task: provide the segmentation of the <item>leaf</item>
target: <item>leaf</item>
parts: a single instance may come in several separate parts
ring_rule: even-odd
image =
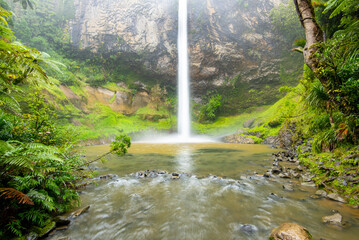
[[[13,201],[17,201],[17,203],[21,204],[34,205],[34,203],[29,196],[13,188],[0,188],[0,197],[4,197],[6,199],[10,199]]]

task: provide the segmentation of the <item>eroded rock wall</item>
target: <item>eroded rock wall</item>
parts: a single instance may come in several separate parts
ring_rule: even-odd
[[[269,16],[270,10],[275,6],[287,0],[189,0],[189,42],[190,48],[192,85],[195,95],[204,94],[208,89],[234,84],[229,80],[236,76],[237,80],[254,86],[279,82],[279,69],[281,47],[275,34]],[[175,85],[177,72],[177,8],[178,0],[74,0],[75,6],[75,17],[70,23],[70,31],[73,44],[82,49],[90,49],[94,52],[98,51],[119,52],[129,54],[147,71],[161,76],[162,81],[166,81]]]

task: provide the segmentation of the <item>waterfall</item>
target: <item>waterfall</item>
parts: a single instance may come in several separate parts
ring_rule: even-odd
[[[140,142],[163,143],[193,143],[214,142],[215,140],[207,137],[195,135],[191,135],[191,122],[190,99],[190,82],[189,67],[188,40],[187,17],[188,17],[187,10],[187,0],[179,0],[178,23],[178,93],[178,134],[174,135],[171,135],[154,139],[153,136],[147,138],[143,138]],[[186,157],[188,165],[190,157]]]
[[[190,123],[191,125],[190,108],[190,87],[189,66],[188,45],[188,41],[187,18],[188,17],[187,10],[187,0],[179,0],[178,23],[178,134],[181,139],[189,139],[191,134],[191,130]]]

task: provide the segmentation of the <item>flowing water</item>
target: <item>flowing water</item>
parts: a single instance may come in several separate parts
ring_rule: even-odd
[[[316,189],[297,185],[294,192],[287,192],[282,189],[282,185],[291,181],[277,178],[267,179],[253,173],[255,171],[262,173],[271,166],[270,155],[274,150],[262,145],[246,145],[217,143],[195,144],[154,144],[134,143],[125,157],[113,157],[103,164],[97,164],[99,174],[117,174],[119,178],[103,181],[98,180],[98,184],[88,186],[81,194],[82,206],[91,205],[89,212],[75,219],[67,230],[58,232],[54,239],[67,235],[71,239],[201,239],[268,239],[271,229],[285,222],[296,222],[308,228],[315,239],[339,240],[352,240],[359,238],[359,211],[333,201],[311,198]],[[340,211],[347,225],[343,228],[331,226],[321,223],[321,217],[333,214],[332,210]],[[171,174],[162,174],[155,177],[142,178],[132,174],[145,169],[183,173],[179,180],[171,180]],[[90,159],[108,150],[109,146],[93,146],[86,149],[88,158]]]
[[[189,139],[190,137],[190,91],[189,68],[188,45],[187,15],[187,0],[179,0],[178,23],[178,134],[181,139]]]

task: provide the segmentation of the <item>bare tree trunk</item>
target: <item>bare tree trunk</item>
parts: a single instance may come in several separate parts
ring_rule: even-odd
[[[313,54],[319,50],[317,43],[323,42],[324,39],[323,32],[317,22],[316,22],[314,9],[311,3],[311,0],[294,0],[295,7],[301,23],[305,30],[306,40],[306,44],[303,51],[304,57],[304,61],[308,66],[315,74],[324,86],[326,81],[317,76],[316,71],[319,62],[317,57]]]

